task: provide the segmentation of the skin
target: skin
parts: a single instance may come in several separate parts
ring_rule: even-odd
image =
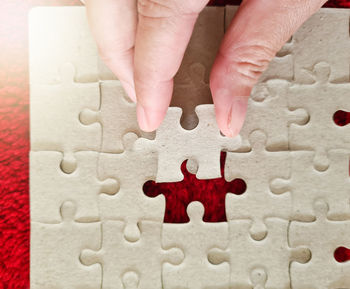
[[[86,0],[86,4],[89,22],[103,60],[119,79],[130,98],[137,103],[137,115],[140,128],[145,131],[152,131],[158,128],[165,115],[171,99],[173,88],[173,79],[179,68],[199,13],[205,8],[207,0]],[[230,137],[237,136],[244,122],[250,92],[271,60],[284,44],[299,27],[327,1],[325,0],[244,0],[224,37],[210,75],[210,86],[215,107],[217,122],[222,133]]]

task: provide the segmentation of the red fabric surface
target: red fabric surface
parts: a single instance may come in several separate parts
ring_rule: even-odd
[[[27,1],[19,0],[0,0],[0,7],[0,138],[0,273],[0,289],[18,289],[29,288],[29,184],[28,160],[29,142],[28,81],[28,70],[27,63],[28,59],[27,42],[27,14],[30,8],[37,5],[74,5],[79,4],[79,0],[31,0]],[[350,0],[336,0],[328,2],[327,7],[350,7]],[[241,1],[214,0],[209,3],[212,5],[237,4]],[[192,192],[202,187],[192,180],[188,185]],[[210,200],[214,206],[220,201],[214,197]],[[213,212],[209,218],[221,219]],[[169,190],[174,189],[173,185],[169,184]]]

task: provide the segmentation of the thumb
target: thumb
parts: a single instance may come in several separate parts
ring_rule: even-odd
[[[276,1],[266,0],[244,0],[229,27],[226,33],[213,66],[210,77],[210,85],[213,96],[218,124],[222,132],[226,135],[232,137],[237,135],[243,125],[246,113],[248,101],[251,91],[262,73],[267,68],[270,61],[290,37],[302,24],[305,21],[322,6],[325,0],[280,0]]]

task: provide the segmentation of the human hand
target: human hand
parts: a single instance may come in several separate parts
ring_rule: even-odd
[[[173,79],[179,68],[198,15],[210,0],[86,0],[88,19],[102,59],[117,76],[130,98],[137,103],[137,115],[140,128],[145,131],[153,131],[159,126],[165,115],[171,99],[173,88]],[[244,0],[224,37],[210,75],[210,86],[214,101],[217,121],[219,128],[226,136],[233,137],[238,134],[244,122],[250,93],[262,73],[267,67],[270,61],[301,24],[324,4],[327,0]]]

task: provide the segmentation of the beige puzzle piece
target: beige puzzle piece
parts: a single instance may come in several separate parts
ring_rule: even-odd
[[[195,106],[202,104],[212,104],[211,92],[209,86],[209,75],[222,39],[224,34],[224,19],[225,7],[206,7],[199,15],[197,20],[189,43],[180,67],[174,79],[174,89],[171,102],[171,106],[181,107],[183,111],[181,121],[181,125],[186,129],[193,129],[198,123],[198,118],[195,112]]]
[[[310,261],[305,264],[298,264],[293,262],[291,265],[291,273],[292,287],[298,289],[320,289],[343,288],[350,288],[350,262],[338,263],[334,257],[334,252],[339,246],[350,247],[350,219],[342,221],[331,221],[327,219],[328,205],[324,200],[320,199],[315,201],[314,207],[316,214],[316,221],[308,223],[292,221],[289,234],[291,247],[302,246],[307,246],[311,251],[312,256]]]
[[[102,224],[102,245],[99,251],[83,250],[81,256],[82,263],[89,266],[97,263],[101,264],[103,272],[103,280],[102,289],[121,289],[125,288],[125,283],[135,287],[135,283],[138,284],[137,288],[142,289],[162,289],[162,271],[163,263],[169,262],[175,265],[180,264],[184,256],[178,248],[163,247],[161,243],[161,234],[162,224],[157,222],[142,221],[140,224],[141,236],[139,240],[135,242],[128,242],[124,237],[125,224],[120,221],[107,221]]]
[[[266,222],[268,229],[268,234],[263,240],[257,241],[251,238],[250,233],[251,221],[245,220],[228,221],[229,231],[229,245],[225,251],[214,249],[209,252],[209,258],[214,264],[226,261],[230,263],[230,288],[234,289],[263,288],[270,289],[293,288],[290,286],[289,267],[291,262],[294,261],[305,263],[310,259],[310,253],[307,248],[297,247],[299,248],[290,248],[288,244],[288,221],[275,218],[268,218]]]
[[[48,224],[33,222],[31,224],[31,256],[30,289],[45,289],[49,288],[56,289],[97,289],[101,288],[101,279],[102,273],[100,268],[97,264],[90,267],[83,266],[79,260],[81,250],[89,248],[92,250],[98,250],[100,243],[101,230],[100,223],[78,223],[74,221],[75,207],[72,202],[66,202],[61,206],[62,222],[57,224]]]
[[[165,289],[177,288],[192,289],[219,288],[221,289],[228,288],[229,278],[229,268],[228,264],[212,265],[208,259],[208,251],[213,248],[225,249],[228,243],[228,227],[226,222],[218,223],[207,223],[203,222],[204,208],[200,202],[191,202],[187,208],[187,212],[190,219],[189,223],[183,224],[163,224],[163,232],[162,236],[163,244],[168,247],[179,247],[184,251],[185,259],[179,266],[175,266],[168,264],[164,264],[163,277],[163,285]]]
[[[328,63],[322,62],[316,64],[313,70],[315,81],[313,84],[300,85],[296,84],[289,88],[287,94],[289,106],[293,109],[302,107],[307,110],[310,116],[310,120],[306,125],[300,126],[292,124],[289,131],[289,145],[291,150],[309,150],[316,151],[314,163],[315,168],[320,171],[326,170],[329,166],[328,151],[332,149],[341,149],[350,150],[350,126],[348,125],[343,127],[336,125],[333,119],[334,113],[339,110],[350,111],[350,83],[335,84],[330,82],[330,78],[331,69]]]
[[[70,173],[74,171],[76,167],[74,152],[79,151],[99,151],[101,144],[101,127],[97,124],[85,126],[79,121],[79,114],[84,108],[98,109],[100,102],[100,92],[98,83],[87,83],[83,84],[74,82],[75,69],[72,64],[68,63],[61,68],[61,83],[52,85],[40,85],[32,84],[30,88],[31,99],[30,100],[30,111],[31,117],[30,121],[31,137],[31,150],[36,151],[58,151],[64,154],[61,167],[65,172]]]
[[[220,166],[220,153],[223,149],[231,151],[237,149],[241,144],[241,140],[240,136],[233,138],[228,138],[221,135],[216,122],[214,109],[213,105],[198,105],[195,111],[199,119],[198,125],[192,130],[186,130],[180,126],[180,120],[182,112],[181,108],[173,107],[169,108],[164,120],[156,132],[155,140],[139,139],[135,142],[138,148],[146,148],[157,153],[158,157],[158,169],[156,182],[174,182],[181,181],[183,178],[180,167],[182,162],[187,159],[191,159],[198,163],[198,170],[196,175],[198,179],[209,179],[221,177]]]
[[[111,178],[101,182],[97,177],[96,169],[98,158],[98,153],[90,151],[80,152],[74,153],[77,160],[77,169],[71,174],[67,174],[62,171],[60,167],[60,163],[62,158],[62,153],[56,152],[32,152],[30,154],[30,165],[31,169],[30,174],[31,198],[31,220],[36,222],[55,223],[61,220],[60,208],[63,202],[68,201],[72,201],[76,206],[75,220],[82,222],[91,222],[99,220],[100,214],[99,215],[98,200],[99,194],[105,192],[112,193],[117,191],[117,182]]]
[[[279,194],[272,193],[270,189],[270,182],[279,176],[290,177],[291,169],[291,164],[290,153],[287,151],[272,152],[266,151],[265,145],[266,143],[266,135],[261,131],[254,131],[250,136],[250,142],[252,146],[252,151],[247,153],[228,152],[226,157],[225,172],[225,177],[226,181],[232,181],[233,179],[240,178],[246,182],[247,186],[246,192],[241,195],[227,194],[225,203],[226,205],[226,215],[228,220],[243,219],[250,219],[253,221],[250,231],[252,238],[259,240],[263,239],[268,232],[264,222],[267,217],[277,217],[289,220],[291,209],[291,198],[289,193],[278,192]]]
[[[157,156],[153,153],[146,152],[142,149],[138,149],[133,145],[137,137],[134,133],[129,133],[124,136],[125,150],[122,154],[100,154],[98,169],[99,177],[102,179],[113,178],[117,180],[120,186],[118,192],[114,195],[100,194],[99,205],[100,212],[102,220],[124,220],[126,224],[125,238],[129,241],[135,241],[139,239],[140,233],[138,226],[139,221],[144,220],[149,220],[162,223],[164,217],[165,207],[165,199],[163,195],[153,198],[147,197],[143,192],[143,184],[149,180],[154,180],[157,172]]]
[[[260,83],[255,86],[248,103],[247,117],[240,133],[242,140],[242,145],[238,151],[248,151],[252,148],[249,143],[249,135],[256,129],[262,130],[267,134],[266,149],[273,151],[283,151],[288,150],[288,128],[293,123],[300,125],[307,123],[309,117],[306,111],[301,108],[293,110],[289,110],[288,105],[287,93],[289,82],[275,79],[277,80],[270,80],[264,83]]]
[[[293,219],[303,221],[310,221],[314,220],[315,214],[313,207],[315,200],[321,198],[327,201],[329,208],[328,217],[332,219],[339,219],[350,218],[350,184],[349,169],[350,151],[334,150],[329,152],[330,160],[330,166],[326,171],[320,172],[314,169],[313,164],[314,153],[310,152],[291,152],[292,162],[292,172],[290,180],[275,179],[272,184],[272,190],[278,192],[288,190],[292,197]]]
[[[136,114],[136,104],[129,100],[119,80],[113,81],[103,81],[100,83],[101,97],[101,105],[99,111],[94,111],[87,109],[83,110],[80,115],[80,119],[83,124],[88,125],[98,122],[100,123],[102,130],[102,145],[101,152],[110,153],[121,153],[124,149],[122,141],[124,135],[129,132],[133,132],[139,136],[150,138],[153,134],[142,132],[138,125]]]

